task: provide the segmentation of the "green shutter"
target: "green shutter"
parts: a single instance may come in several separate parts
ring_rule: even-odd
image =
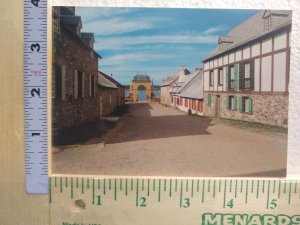
[[[229,110],[229,96],[226,96],[226,109]]]
[[[247,113],[252,114],[253,114],[253,101],[252,97],[249,96],[249,112]]]
[[[254,90],[254,79],[255,75],[254,77],[255,64],[254,62],[255,62],[253,59],[251,62],[250,60],[250,90]]]
[[[239,64],[234,64],[234,89],[237,90],[238,90],[239,80],[238,81],[239,77]]]
[[[208,94],[208,106],[211,106],[211,94]]]
[[[243,97],[241,96],[239,96],[239,103],[238,101],[239,107],[239,112],[243,112]]]
[[[228,66],[226,66],[225,71],[225,87],[227,91],[229,88],[229,76],[228,72],[229,74],[229,70]]]
[[[237,89],[242,90],[244,89],[244,84],[245,80],[244,82],[245,74],[245,65],[244,63],[240,63],[239,66],[239,86],[238,84],[239,88]]]
[[[232,97],[234,98],[233,101],[234,99],[233,104],[234,102],[233,109],[235,112],[237,109],[237,97],[236,96]]]

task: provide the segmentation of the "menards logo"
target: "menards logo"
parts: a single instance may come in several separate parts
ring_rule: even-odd
[[[263,215],[255,214],[250,215],[246,214],[218,214],[206,213],[202,215],[202,225],[300,225],[300,215],[296,215],[290,216],[281,214],[279,215],[261,214]]]

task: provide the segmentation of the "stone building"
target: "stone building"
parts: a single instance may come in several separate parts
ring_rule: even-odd
[[[118,89],[117,100],[117,106],[120,107],[125,105],[125,86],[119,83],[117,80],[113,79],[112,75],[110,76],[109,76],[105,74],[103,75],[106,75],[107,79],[109,80],[116,85]],[[101,71],[100,73],[102,73]]]
[[[98,59],[102,57],[93,49],[94,37],[92,33],[86,34],[81,32],[82,25],[80,16],[76,16],[74,7],[53,7],[53,56],[52,79],[52,103],[53,107],[52,116],[54,139],[61,129],[67,128],[79,125],[84,122],[89,121],[93,121],[99,117],[99,111],[97,93],[97,83]]]
[[[208,116],[235,119],[285,127],[287,127],[288,117],[288,88],[289,80],[291,21],[292,15],[291,11],[285,11],[265,10],[259,12],[233,29],[225,36],[219,36],[218,45],[204,61],[204,84],[205,110],[204,114]]]
[[[177,80],[178,80],[178,76],[168,76],[167,78],[163,80],[162,85],[160,87],[160,102],[161,104],[166,106],[170,106],[171,102],[170,85]]]
[[[100,117],[104,117],[109,115],[113,113],[117,108],[123,106],[125,103],[125,90],[124,86],[123,86],[111,77],[102,72],[98,71],[98,87],[99,109],[99,115]]]
[[[190,80],[184,84],[178,92],[179,99],[179,103],[177,106],[178,109],[182,111],[188,112],[192,114],[203,115],[203,70],[201,69],[196,69],[195,72]]]

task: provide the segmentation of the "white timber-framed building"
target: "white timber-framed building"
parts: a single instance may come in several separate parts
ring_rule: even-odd
[[[290,41],[291,33],[292,11],[278,10],[262,10],[233,29],[225,36],[219,36],[218,45],[203,62],[204,64],[204,115],[213,117],[217,117],[263,123],[264,124],[287,127],[288,119],[288,92],[290,61]]]

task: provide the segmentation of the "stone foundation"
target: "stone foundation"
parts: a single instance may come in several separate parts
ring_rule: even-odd
[[[211,106],[208,106],[208,93],[205,93],[204,112],[205,116],[216,117],[216,109],[217,95],[221,96],[220,97],[220,118],[232,119],[241,120],[249,122],[257,122],[265,124],[283,127],[287,127],[288,123],[288,94],[275,94],[277,93],[269,94],[230,94],[226,94],[222,93],[220,94],[212,93],[211,95],[212,97]],[[244,112],[239,112],[238,106],[239,104],[239,96],[251,96],[253,100],[253,113],[249,114]],[[228,95],[237,97],[237,110],[226,109],[226,96]]]

